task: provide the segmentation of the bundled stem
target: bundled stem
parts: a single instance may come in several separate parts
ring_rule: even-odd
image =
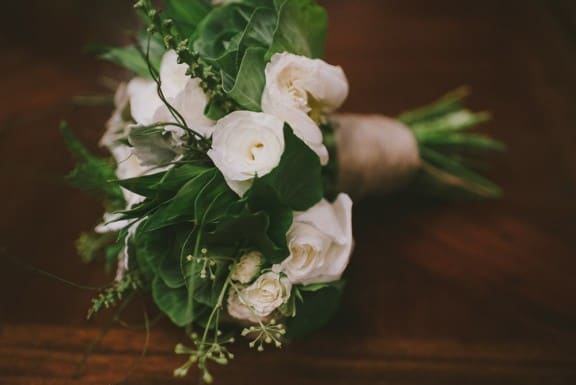
[[[463,102],[468,93],[468,88],[460,88],[444,96],[436,102],[421,108],[401,114],[398,119],[412,131],[418,143],[421,161],[421,168],[427,176],[446,185],[456,187],[486,198],[500,197],[501,191],[497,185],[473,171],[465,165],[473,160],[473,156],[485,151],[502,151],[505,147],[502,143],[483,135],[467,132],[472,128],[491,119],[488,112],[473,113],[464,107]]]

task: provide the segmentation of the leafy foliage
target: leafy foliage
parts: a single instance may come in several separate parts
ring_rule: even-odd
[[[67,146],[71,153],[77,157],[79,161],[73,170],[66,177],[70,184],[76,187],[93,193],[102,198],[110,209],[121,209],[125,204],[122,192],[120,188],[114,181],[116,177],[113,162],[99,158],[91,154],[89,150],[80,143],[66,123],[62,123],[61,127],[61,131]]]
[[[193,47],[203,58],[220,69],[222,73],[223,87],[227,94],[246,110],[260,111],[260,101],[265,82],[264,71],[267,62],[274,53],[287,51],[291,53],[313,57],[322,57],[327,27],[327,17],[325,11],[311,0],[277,0],[275,1],[251,1],[229,4],[214,10],[199,25]]]
[[[92,305],[88,312],[87,318],[90,319],[97,313],[104,308],[109,308],[115,306],[120,301],[125,298],[127,294],[143,287],[143,284],[138,273],[133,271],[128,273],[121,279],[115,282],[114,285],[106,289],[96,298],[92,299]]]
[[[314,58],[322,58],[324,54],[324,47],[327,30],[328,18],[324,9],[318,5],[312,0],[274,0],[278,19],[273,41],[268,54],[270,57],[273,53],[280,52],[290,52],[296,54]]]
[[[118,234],[114,232],[104,233],[89,232],[85,233],[82,233],[76,242],[76,248],[79,255],[85,263],[90,263],[102,258],[105,262],[105,267],[107,271],[110,271],[117,261],[117,258],[123,247],[123,242],[118,242]]]
[[[323,198],[322,168],[318,156],[294,134],[289,126],[285,125],[284,129],[285,149],[278,167],[268,174],[256,181],[254,188],[257,192],[261,185],[269,186],[273,190],[280,201],[286,204],[295,211],[304,211],[311,207]]]
[[[197,26],[211,10],[211,5],[209,0],[165,0],[165,10],[168,18],[174,21],[174,26],[182,36],[191,36],[195,31]]]
[[[140,77],[147,78],[151,77],[149,70],[148,63],[145,57],[141,53],[140,49],[144,47],[148,50],[149,58],[150,63],[154,69],[158,71],[160,66],[161,60],[165,51],[164,44],[158,39],[152,36],[148,45],[147,35],[141,35],[138,39],[137,43],[139,47],[132,45],[125,47],[117,47],[102,45],[93,45],[87,48],[89,53],[103,60],[109,61],[133,72]]]
[[[338,281],[333,283],[303,287],[298,287],[294,288],[300,301],[297,307],[295,317],[287,319],[287,334],[288,338],[293,339],[301,338],[321,328],[333,317],[337,310],[344,285],[344,281]]]

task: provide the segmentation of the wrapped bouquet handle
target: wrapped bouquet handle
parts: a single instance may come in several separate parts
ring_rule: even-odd
[[[334,128],[334,136],[337,149],[338,173],[338,188],[357,199],[370,194],[388,193],[401,188],[406,185],[421,166],[418,144],[410,129],[397,120],[382,115],[346,114],[335,114],[329,118]]]
[[[420,177],[428,183],[436,183],[443,187],[459,189],[478,196],[489,198],[499,196],[500,190],[496,184],[478,174],[465,164],[487,151],[500,151],[504,148],[503,144],[486,136],[469,130],[490,119],[489,114],[484,112],[474,113],[464,107],[463,102],[468,93],[467,88],[461,88],[446,95],[430,105],[404,114],[397,118],[392,118],[376,114],[334,114],[330,116],[329,121],[334,133],[334,151],[337,155],[337,187],[358,199],[369,195],[390,193],[404,187],[416,178]]]

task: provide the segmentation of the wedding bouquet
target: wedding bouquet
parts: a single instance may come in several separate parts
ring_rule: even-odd
[[[173,374],[184,377],[192,366],[198,366],[206,383],[212,381],[208,363],[225,364],[234,356],[228,349],[236,329],[260,352],[267,343],[280,347],[284,342],[320,328],[335,312],[344,283],[342,277],[353,249],[351,196],[388,192],[406,185],[410,180],[424,178],[485,196],[497,196],[498,188],[466,167],[467,160],[477,152],[502,148],[497,141],[463,131],[487,119],[487,114],[470,112],[462,106],[463,91],[450,94],[434,104],[392,119],[381,116],[342,115],[335,112],[348,96],[348,82],[342,69],[322,61],[327,23],[326,12],[312,0],[242,0],[236,1],[166,0],[161,11],[148,0],[139,0],[135,5],[147,27],[136,39],[132,47],[99,49],[100,56],[132,70],[137,76],[117,89],[114,112],[101,141],[113,157],[113,162],[90,155],[64,124],[63,131],[69,147],[82,160],[68,178],[76,185],[99,193],[106,205],[104,220],[93,233],[81,235],[77,250],[88,262],[102,255],[109,268],[116,266],[116,282],[94,299],[89,315],[130,299],[133,291],[149,292],[159,310],[191,337],[190,345],[177,345],[175,352],[189,357]]]

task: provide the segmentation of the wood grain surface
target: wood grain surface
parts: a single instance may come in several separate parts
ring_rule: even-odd
[[[402,196],[372,199],[356,204],[354,229],[357,245],[347,277],[349,282],[342,307],[332,324],[306,341],[295,342],[281,350],[257,354],[239,340],[233,347],[237,357],[228,367],[215,369],[217,384],[315,384],[455,384],[576,384],[576,47],[575,8],[570,1],[502,0],[325,0],[331,21],[326,60],[344,66],[351,84],[351,96],[343,110],[355,112],[380,112],[392,115],[427,102],[451,89],[466,84],[474,91],[469,103],[474,109],[492,111],[495,117],[486,130],[509,145],[507,153],[492,159],[489,173],[506,191],[501,201],[447,203]],[[20,385],[117,384],[159,385],[197,383],[195,375],[183,380],[173,379],[170,372],[184,360],[171,353],[175,344],[186,340],[182,332],[162,320],[152,329],[147,356],[140,358],[146,337],[141,327],[143,305],[154,315],[152,305],[139,299],[123,318],[133,327],[115,326],[96,349],[79,377],[72,376],[83,352],[109,316],[86,322],[84,314],[95,291],[72,288],[22,267],[27,263],[83,285],[100,286],[112,280],[96,265],[83,265],[76,256],[73,243],[78,234],[97,223],[102,210],[97,201],[65,186],[61,177],[74,165],[57,130],[60,119],[67,119],[81,138],[94,149],[111,108],[82,106],[72,102],[77,95],[109,95],[108,83],[128,78],[125,72],[90,58],[82,50],[88,42],[126,43],[129,31],[137,25],[129,0],[59,1],[4,1],[0,13],[0,250],[0,383]]]

